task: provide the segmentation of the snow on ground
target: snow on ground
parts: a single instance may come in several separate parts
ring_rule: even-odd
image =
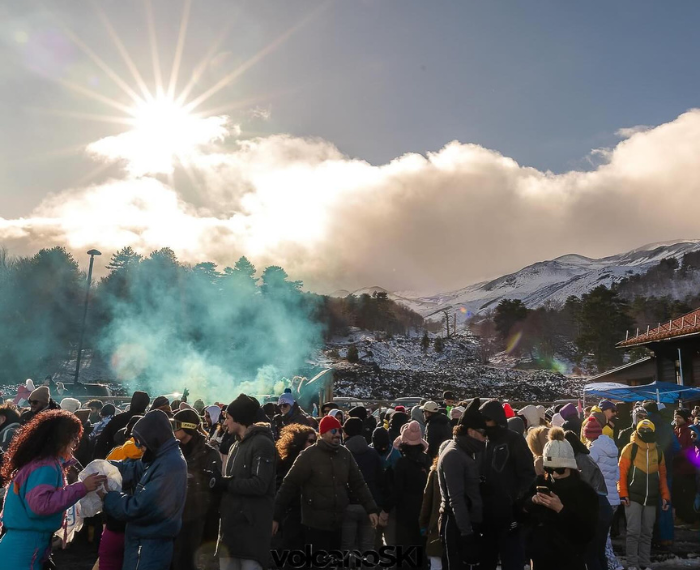
[[[352,329],[347,336],[332,339],[318,359],[318,363],[332,366],[334,370],[334,391],[336,395],[372,399],[390,399],[402,396],[419,396],[429,398],[441,398],[443,390],[455,390],[460,398],[480,397],[485,398],[495,397],[515,401],[551,402],[561,399],[580,398],[585,379],[568,377],[557,372],[544,370],[519,370],[512,367],[513,363],[502,359],[501,365],[483,365],[478,362],[478,342],[470,333],[461,331],[449,339],[444,339],[445,349],[440,353],[435,352],[433,338],[428,349],[422,350],[421,336],[384,338],[366,331]],[[353,365],[345,360],[348,349],[352,344],[358,349],[359,362]]]

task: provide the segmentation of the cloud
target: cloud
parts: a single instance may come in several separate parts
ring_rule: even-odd
[[[615,134],[621,138],[629,138],[638,133],[642,133],[647,131],[654,127],[647,125],[638,125],[632,127],[622,128],[618,129]]]
[[[535,261],[573,252],[591,256],[608,255],[647,243],[683,236],[696,237],[700,171],[696,166],[700,147],[700,110],[691,110],[671,122],[634,134],[607,152],[604,163],[587,172],[572,171],[557,175],[517,164],[515,160],[475,144],[451,142],[438,151],[424,155],[409,153],[379,167],[344,155],[329,141],[280,135],[232,142],[228,150],[203,148],[192,160],[201,183],[196,208],[173,188],[152,177],[110,181],[91,187],[64,191],[48,197],[27,219],[0,220],[0,239],[15,252],[31,252],[46,245],[63,244],[78,252],[94,245],[107,254],[127,244],[143,252],[168,245],[185,261],[194,262],[209,260],[229,266],[241,255],[247,255],[259,266],[281,264],[294,279],[303,279],[308,288],[325,291],[377,285],[393,289],[436,291],[455,288],[518,269]]]

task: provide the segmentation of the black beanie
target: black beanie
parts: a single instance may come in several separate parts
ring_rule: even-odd
[[[357,417],[349,417],[345,422],[343,426],[343,430],[348,437],[352,437],[354,436],[361,435],[363,426],[363,423],[361,419]]]
[[[151,405],[151,409],[153,410],[158,409],[164,406],[169,406],[170,403],[168,399],[164,396],[157,396],[153,401]]]
[[[114,405],[110,403],[106,404],[101,408],[100,413],[101,417],[114,416],[116,412],[116,409]]]
[[[646,401],[643,403],[643,407],[647,412],[652,413],[657,413],[659,412],[657,403],[653,401]]]
[[[690,420],[691,414],[690,410],[686,408],[680,408],[676,410],[675,411],[675,415],[679,415],[684,418],[684,419],[687,423]]]
[[[179,411],[174,415],[173,420],[174,422],[178,423],[178,422],[194,424],[197,426],[201,426],[201,419],[197,412],[193,410],[188,409],[184,409]],[[186,433],[192,435],[198,431],[197,427],[191,428],[179,427]]]
[[[367,419],[367,409],[362,406],[357,406],[349,410],[348,415],[349,417],[358,418],[362,420]]]
[[[229,404],[226,411],[229,416],[237,423],[239,423],[245,426],[249,426],[253,424],[260,406],[257,400],[244,394],[240,394],[237,398]]]
[[[469,404],[458,421],[458,425],[473,429],[486,429],[485,419],[479,410],[480,402],[480,398],[474,398]]]

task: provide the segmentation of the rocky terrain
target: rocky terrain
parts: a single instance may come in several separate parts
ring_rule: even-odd
[[[562,399],[580,398],[585,379],[568,377],[554,371],[538,370],[534,371],[518,370],[507,365],[497,366],[482,365],[478,360],[478,340],[467,332],[460,332],[445,340],[443,352],[435,352],[433,338],[427,350],[422,349],[420,336],[385,338],[355,329],[346,337],[332,339],[319,358],[319,365],[331,366],[334,370],[334,393],[338,396],[378,399],[388,399],[405,396],[441,397],[443,391],[449,389],[456,391],[460,397],[496,397],[513,401],[551,402]],[[350,364],[346,359],[349,346],[355,346],[358,350],[359,362]]]

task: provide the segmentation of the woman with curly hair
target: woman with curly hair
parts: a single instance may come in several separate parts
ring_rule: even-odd
[[[2,468],[2,477],[8,484],[2,520],[7,532],[0,542],[0,558],[3,562],[3,567],[33,570],[39,570],[51,554],[51,538],[65,521],[65,511],[88,493],[95,490],[107,480],[105,476],[94,474],[82,481],[67,486],[65,472],[74,461],[73,452],[79,444],[82,433],[81,421],[73,414],[64,410],[50,410],[36,416],[18,432],[11,444]]]
[[[276,443],[279,460],[277,464],[277,489],[281,487],[282,482],[298,455],[307,448],[316,443],[317,439],[317,433],[312,427],[302,424],[293,423],[283,427],[280,433],[280,437]],[[290,551],[304,548],[304,535],[301,523],[301,504],[298,500],[289,508],[281,522],[281,549]]]

